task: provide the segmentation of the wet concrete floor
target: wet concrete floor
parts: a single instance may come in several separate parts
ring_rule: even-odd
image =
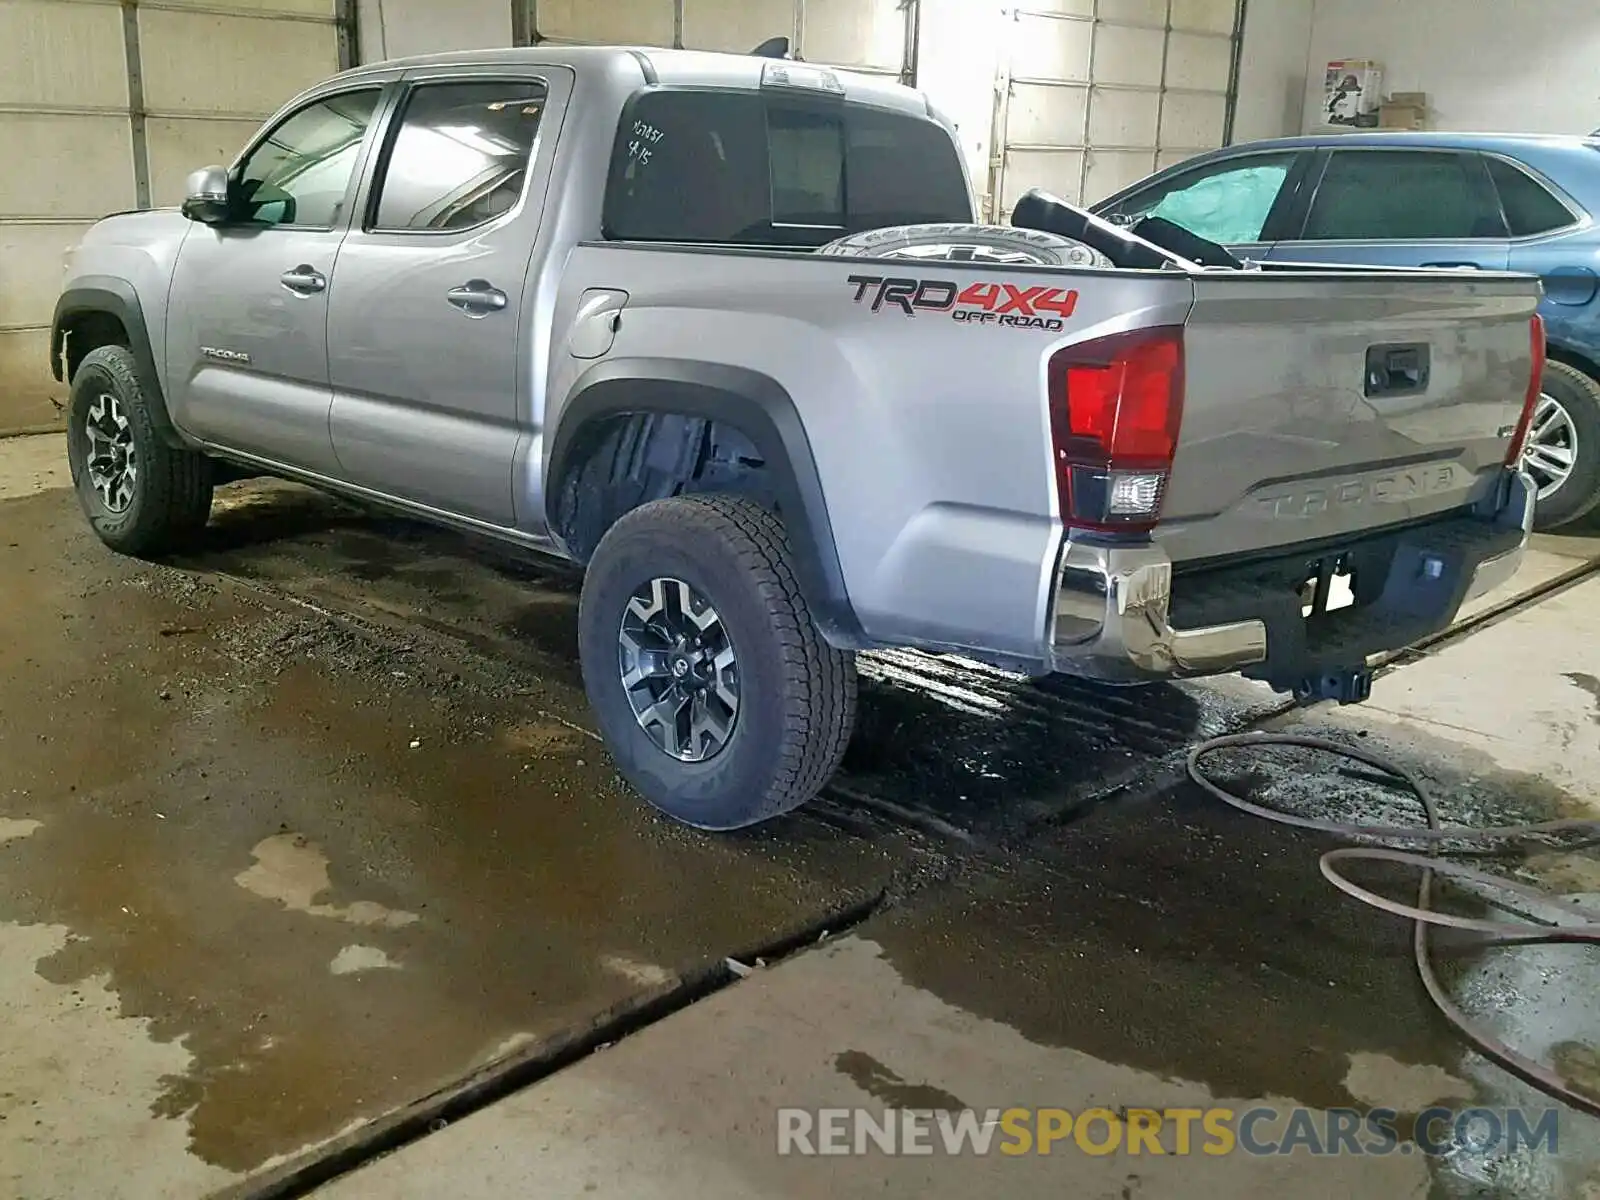
[[[1069,825],[1042,828],[1013,856],[971,855],[942,885],[921,890],[837,940],[744,981],[515,1096],[317,1191],[317,1200],[423,1200],[447,1188],[466,1200],[520,1194],[628,1196],[648,1200],[834,1196],[1186,1197],[1268,1200],[1276,1197],[1591,1200],[1600,1193],[1600,1125],[1569,1112],[1561,1117],[1558,1152],[1342,1155],[1180,1152],[1169,1126],[1162,1153],[1089,1153],[1069,1137],[1051,1153],[947,1154],[935,1133],[925,1156],[856,1150],[849,1158],[782,1155],[780,1108],[831,1109],[996,1113],[1023,1107],[1106,1112],[1275,1108],[1280,1115],[1255,1126],[1258,1142],[1285,1136],[1288,1110],[1393,1109],[1396,1133],[1409,1139],[1419,1114],[1436,1105],[1543,1108],[1548,1103],[1465,1051],[1420,992],[1412,962],[1409,926],[1346,901],[1319,876],[1318,853],[1339,843],[1239,816],[1183,782],[1102,802]],[[1587,802],[1442,743],[1358,735],[1315,721],[1295,729],[1348,739],[1422,772],[1444,800],[1445,820],[1514,821],[1595,811]],[[1404,794],[1301,753],[1218,756],[1216,778],[1290,810],[1405,823],[1416,815]],[[1442,956],[1451,985],[1478,1011],[1485,1003],[1473,975],[1537,961],[1538,950]],[[1566,962],[1550,973],[1547,992],[1571,986],[1565,1024],[1593,1044],[1600,1031],[1587,973]],[[1499,1029],[1534,1054],[1548,1051],[1536,1022],[1520,1020]],[[1404,897],[1415,881],[1381,871],[1363,877]]]
[[[1226,1094],[1349,1103],[1354,1056],[1448,1073],[1460,1053],[1426,1008],[1411,976],[1404,928],[1340,902],[1317,875],[1311,847],[1201,802],[1170,773],[1187,745],[1276,710],[1276,700],[1240,682],[1123,692],[1025,680],[910,654],[868,660],[862,724],[839,784],[822,803],[750,836],[704,839],[654,818],[618,783],[590,732],[572,653],[576,581],[568,574],[276,484],[226,488],[205,547],[165,567],[118,560],[91,539],[66,491],[0,503],[0,1028],[0,1101],[0,1189],[27,1195],[193,1196],[238,1183],[506,1054],[589,1026],[733,955],[743,956],[887,892],[902,903],[861,930],[905,985],[1047,1046]],[[840,1079],[920,1078],[857,1047],[837,1046]],[[105,1187],[107,1157],[122,1160],[116,1187]]]
[[[0,932],[9,982],[0,997],[0,1195],[109,1195],[73,1174],[125,1157],[124,1196],[195,1195],[437,1088],[515,1043],[580,1028],[728,954],[748,953],[874,894],[920,856],[903,835],[844,832],[813,818],[735,840],[697,837],[650,815],[619,784],[596,743],[573,721],[582,697],[518,668],[491,673],[194,575],[115,558],[92,540],[64,490],[0,504]],[[135,1078],[99,1080],[106,1108],[139,1113],[120,1140],[86,1120],[76,1088],[122,1051],[150,1054]],[[153,1117],[179,1155],[151,1155],[155,1177],[138,1174]],[[95,1138],[95,1159],[74,1154],[85,1133]]]

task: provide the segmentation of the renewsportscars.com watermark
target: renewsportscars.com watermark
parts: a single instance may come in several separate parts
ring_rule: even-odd
[[[1528,1151],[1559,1152],[1559,1109],[1433,1107],[1411,1117],[1390,1109],[1318,1109],[1261,1106],[1243,1110],[1224,1108],[1105,1109],[1023,1108],[945,1111],[849,1108],[777,1109],[777,1153],[783,1156],[917,1155],[976,1156],[1017,1156],[1079,1153],[1094,1156],[1123,1155],[1378,1156],[1398,1154],[1442,1157],[1463,1152],[1482,1153]]]

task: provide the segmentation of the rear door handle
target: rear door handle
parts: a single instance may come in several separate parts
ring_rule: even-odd
[[[324,291],[327,285],[327,279],[323,274],[308,264],[303,264],[284,273],[280,278],[283,287],[292,292],[305,297]]]
[[[1468,261],[1441,261],[1423,263],[1423,267],[1438,268],[1482,270],[1484,269],[1481,263]]]
[[[475,279],[446,293],[446,299],[452,305],[460,309],[469,317],[480,318],[506,309],[508,305],[507,295],[484,280]]]

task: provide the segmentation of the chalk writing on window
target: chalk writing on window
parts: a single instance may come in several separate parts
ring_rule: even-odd
[[[644,165],[650,162],[654,152],[653,147],[660,143],[664,136],[664,131],[646,122],[636,121],[632,128],[633,137],[628,146],[629,157]]]

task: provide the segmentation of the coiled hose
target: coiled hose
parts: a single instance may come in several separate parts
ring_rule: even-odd
[[[1494,943],[1600,943],[1600,913],[1568,902],[1546,891],[1440,858],[1440,845],[1447,842],[1470,846],[1496,845],[1558,834],[1600,836],[1600,820],[1577,818],[1471,829],[1441,826],[1434,798],[1416,774],[1377,754],[1317,737],[1270,733],[1251,733],[1215,738],[1190,750],[1187,761],[1189,777],[1210,795],[1236,809],[1273,822],[1352,839],[1427,844],[1427,855],[1377,847],[1341,847],[1322,854],[1319,866],[1324,877],[1343,892],[1369,905],[1414,922],[1413,952],[1418,974],[1429,996],[1450,1023],[1478,1050],[1533,1086],[1587,1114],[1600,1118],[1600,1099],[1579,1090],[1551,1067],[1522,1055],[1504,1041],[1476,1027],[1444,989],[1431,963],[1430,930],[1436,925],[1486,934]],[[1226,790],[1206,776],[1199,765],[1204,757],[1228,749],[1258,749],[1273,747],[1291,747],[1312,750],[1359,762],[1403,783],[1415,794],[1426,817],[1426,826],[1360,825],[1300,816],[1264,807]],[[1473,883],[1575,913],[1586,919],[1578,923],[1530,925],[1460,916],[1435,911],[1431,905],[1435,875]],[[1355,861],[1382,862],[1417,867],[1423,872],[1414,906],[1376,894],[1341,875],[1338,865]]]

